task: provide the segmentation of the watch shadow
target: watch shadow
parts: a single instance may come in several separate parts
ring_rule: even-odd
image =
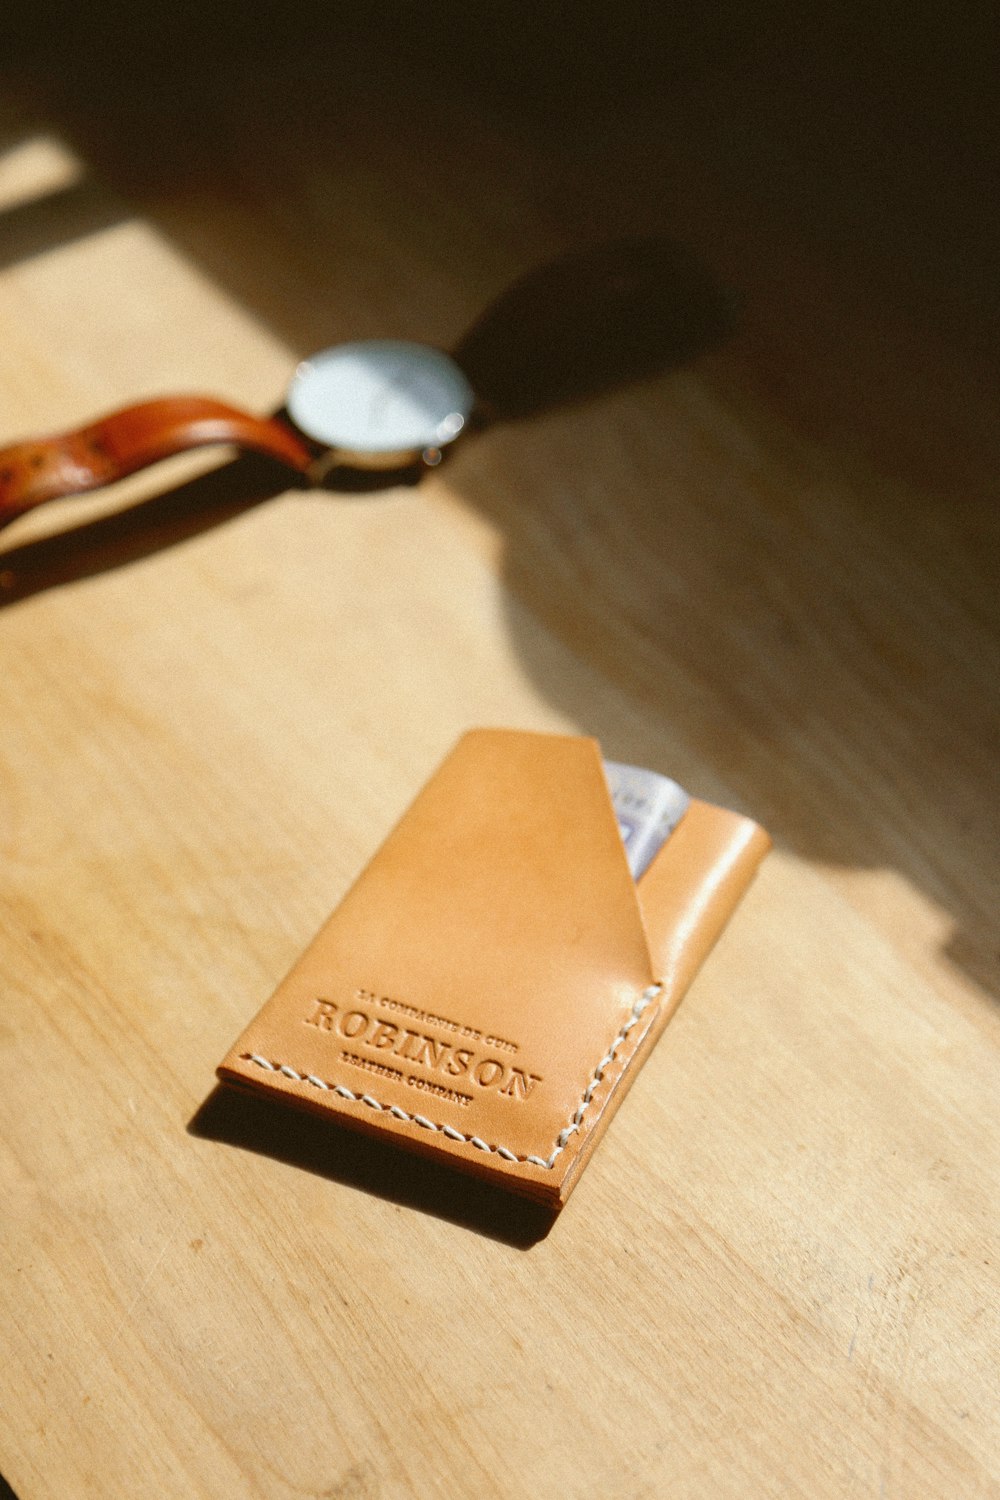
[[[31,541],[0,549],[0,610],[43,592],[120,569],[234,521],[263,504],[288,493],[321,492],[344,499],[359,498],[419,482],[420,468],[372,472],[335,468],[328,472],[320,486],[311,486],[283,466],[261,455],[245,453],[209,472],[123,508]],[[15,519],[0,535],[5,540],[18,523]],[[58,505],[71,506],[74,496],[58,501]]]
[[[470,380],[485,422],[524,420],[566,405],[593,399],[634,382],[681,367],[721,344],[734,329],[739,298],[721,285],[707,263],[685,245],[665,238],[646,236],[584,246],[526,273],[495,298],[451,352]]]
[[[0,610],[43,592],[128,566],[227,523],[296,486],[290,470],[257,455],[246,454],[220,468],[127,507],[54,533],[0,550]],[[1,534],[4,541],[16,536],[16,520]],[[61,506],[73,504],[70,499],[57,502]]]
[[[431,1215],[518,1249],[529,1249],[547,1236],[558,1215],[548,1208],[504,1191],[478,1179],[294,1107],[218,1084],[187,1125],[191,1135],[257,1153],[412,1210]]]

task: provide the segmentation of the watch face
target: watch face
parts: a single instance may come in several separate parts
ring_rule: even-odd
[[[456,438],[464,426],[475,400],[470,384],[458,366],[442,351],[407,341],[373,340],[335,346],[300,363],[288,391],[287,408],[292,419],[302,432],[318,443],[364,456],[440,447]]]

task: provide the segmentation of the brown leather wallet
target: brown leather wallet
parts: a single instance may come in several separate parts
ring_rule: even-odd
[[[465,735],[405,814],[315,940],[218,1068],[221,1080],[271,1095],[443,1161],[556,1208],[565,1201],[614,1113],[770,845],[766,833],[744,816],[695,800],[638,882],[630,874],[595,740],[490,728]]]

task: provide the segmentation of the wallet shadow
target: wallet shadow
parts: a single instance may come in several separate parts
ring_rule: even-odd
[[[422,1213],[429,1214],[516,1248],[528,1249],[546,1237],[558,1216],[552,1209],[511,1194],[475,1178],[312,1114],[220,1084],[214,1088],[186,1127],[195,1136],[252,1151]]]

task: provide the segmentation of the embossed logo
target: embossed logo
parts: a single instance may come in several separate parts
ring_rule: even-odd
[[[520,1051],[517,1042],[483,1033],[474,1028],[359,987],[352,996],[350,1008],[325,998],[315,998],[303,1023],[352,1045],[340,1052],[344,1062],[466,1107],[478,1092],[489,1091],[516,1102],[524,1101],[543,1078],[511,1060]],[[435,1082],[433,1074],[449,1082]]]

